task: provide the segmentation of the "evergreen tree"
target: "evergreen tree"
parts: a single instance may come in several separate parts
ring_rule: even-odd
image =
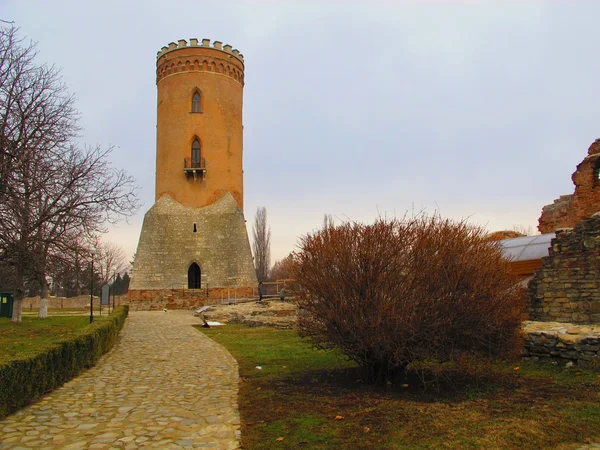
[[[123,293],[123,281],[120,274],[119,272],[111,287],[115,295],[122,295]]]
[[[122,293],[124,294],[128,292],[128,290],[130,282],[130,277],[127,272],[125,273],[124,274],[122,279],[123,285],[123,291]]]

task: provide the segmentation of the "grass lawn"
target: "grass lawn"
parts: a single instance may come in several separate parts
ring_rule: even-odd
[[[0,363],[9,359],[26,354],[36,353],[67,337],[71,332],[89,325],[89,316],[50,316],[46,319],[42,319],[23,315],[21,324],[13,323],[9,318],[0,318]],[[95,320],[102,320],[104,317],[100,318],[96,317]]]
[[[239,362],[241,379],[239,405],[242,423],[242,445],[247,450],[275,449],[575,449],[589,442],[600,442],[600,376],[597,372],[563,368],[550,365],[521,364],[516,371],[514,365],[499,368],[497,379],[440,391],[423,390],[415,380],[406,380],[407,387],[400,385],[387,389],[360,385],[354,366],[330,352],[317,351],[298,337],[295,331],[229,325],[208,329],[198,328],[205,334],[226,347]]]

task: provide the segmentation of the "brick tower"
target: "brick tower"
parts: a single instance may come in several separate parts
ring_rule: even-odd
[[[187,307],[202,304],[201,298],[211,294],[220,296],[223,288],[236,290],[235,295],[245,295],[257,283],[243,215],[243,137],[242,114],[244,75],[244,60],[239,51],[218,41],[190,39],[190,44],[182,40],[161,49],[157,56],[157,131],[155,204],[145,215],[130,286],[131,305],[138,308]]]

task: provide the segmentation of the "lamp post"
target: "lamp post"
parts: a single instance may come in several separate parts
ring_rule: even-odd
[[[92,323],[94,319],[93,314],[93,284],[94,268],[93,270],[94,255],[96,254],[96,250],[97,249],[93,248],[90,250],[91,258],[90,283],[90,324]]]
[[[113,306],[113,311],[114,313],[115,305],[115,286],[116,276],[116,272],[113,272],[113,284],[112,288]]]

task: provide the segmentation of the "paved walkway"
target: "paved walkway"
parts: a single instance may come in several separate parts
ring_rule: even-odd
[[[131,312],[121,333],[120,342],[92,368],[34,404],[0,421],[0,449],[40,449],[52,448],[75,449],[135,449],[143,447],[167,449],[191,448],[234,449],[239,447],[239,415],[237,407],[238,377],[237,363],[226,350],[190,326],[201,322],[188,311],[170,311],[166,312]]]

